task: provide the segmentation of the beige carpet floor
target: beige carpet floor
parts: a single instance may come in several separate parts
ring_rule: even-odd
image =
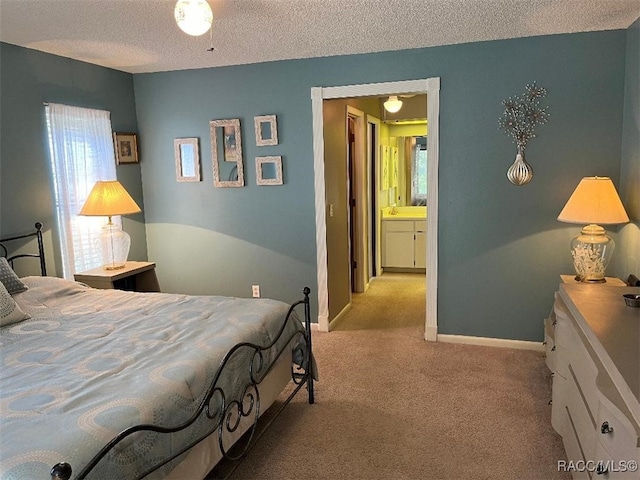
[[[557,471],[557,461],[565,458],[561,440],[550,425],[550,376],[540,352],[429,342],[423,340],[425,301],[424,275],[386,274],[374,281],[367,293],[354,296],[352,309],[332,333],[314,332],[313,339],[320,380],[316,385],[316,405],[305,403],[306,392],[301,392],[274,422],[231,477],[236,480],[257,479],[557,479],[571,477]]]

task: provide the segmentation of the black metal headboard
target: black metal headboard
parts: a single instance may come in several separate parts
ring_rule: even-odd
[[[0,257],[6,257],[9,263],[13,268],[13,263],[15,259],[27,257],[35,258],[39,258],[41,271],[42,276],[46,276],[46,266],[43,241],[42,230],[43,224],[40,222],[35,222],[35,231],[27,234],[19,235],[0,239]],[[5,243],[17,240],[30,238],[31,237],[36,237],[38,245],[38,253],[36,254],[22,253],[9,256],[9,251],[5,245]]]

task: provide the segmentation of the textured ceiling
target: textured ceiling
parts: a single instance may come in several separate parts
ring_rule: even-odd
[[[640,0],[209,0],[215,16],[212,36],[190,37],[179,30],[173,19],[174,0],[0,0],[0,41],[133,73],[189,69],[290,59],[396,50],[490,40],[574,32],[626,29],[640,16]]]

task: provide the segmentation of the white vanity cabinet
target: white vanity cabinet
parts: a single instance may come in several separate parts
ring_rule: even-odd
[[[548,364],[553,371],[552,402],[552,426],[562,436],[567,458],[567,470],[572,472],[573,478],[596,479],[640,479],[640,473],[637,468],[640,457],[640,309],[625,306],[622,294],[640,291],[637,287],[626,287],[569,283],[560,285],[552,314],[545,324],[547,347],[553,342],[553,356]]]
[[[392,268],[405,268],[409,269],[418,268],[426,269],[426,220],[400,219],[383,219],[382,224],[382,266]]]

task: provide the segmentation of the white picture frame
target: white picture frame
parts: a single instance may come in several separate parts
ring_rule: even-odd
[[[214,186],[218,188],[226,188],[230,187],[239,188],[244,186],[244,170],[242,148],[242,140],[240,120],[237,119],[210,120],[211,151],[214,181]]]
[[[256,181],[257,185],[283,185],[283,177],[282,156],[265,156],[263,157],[256,157]]]
[[[254,125],[256,141],[256,146],[263,146],[278,145],[278,141],[277,122],[276,115],[264,115],[254,117]]]
[[[177,182],[197,182],[201,181],[200,164],[198,138],[178,138],[174,140],[174,151],[176,175]]]

